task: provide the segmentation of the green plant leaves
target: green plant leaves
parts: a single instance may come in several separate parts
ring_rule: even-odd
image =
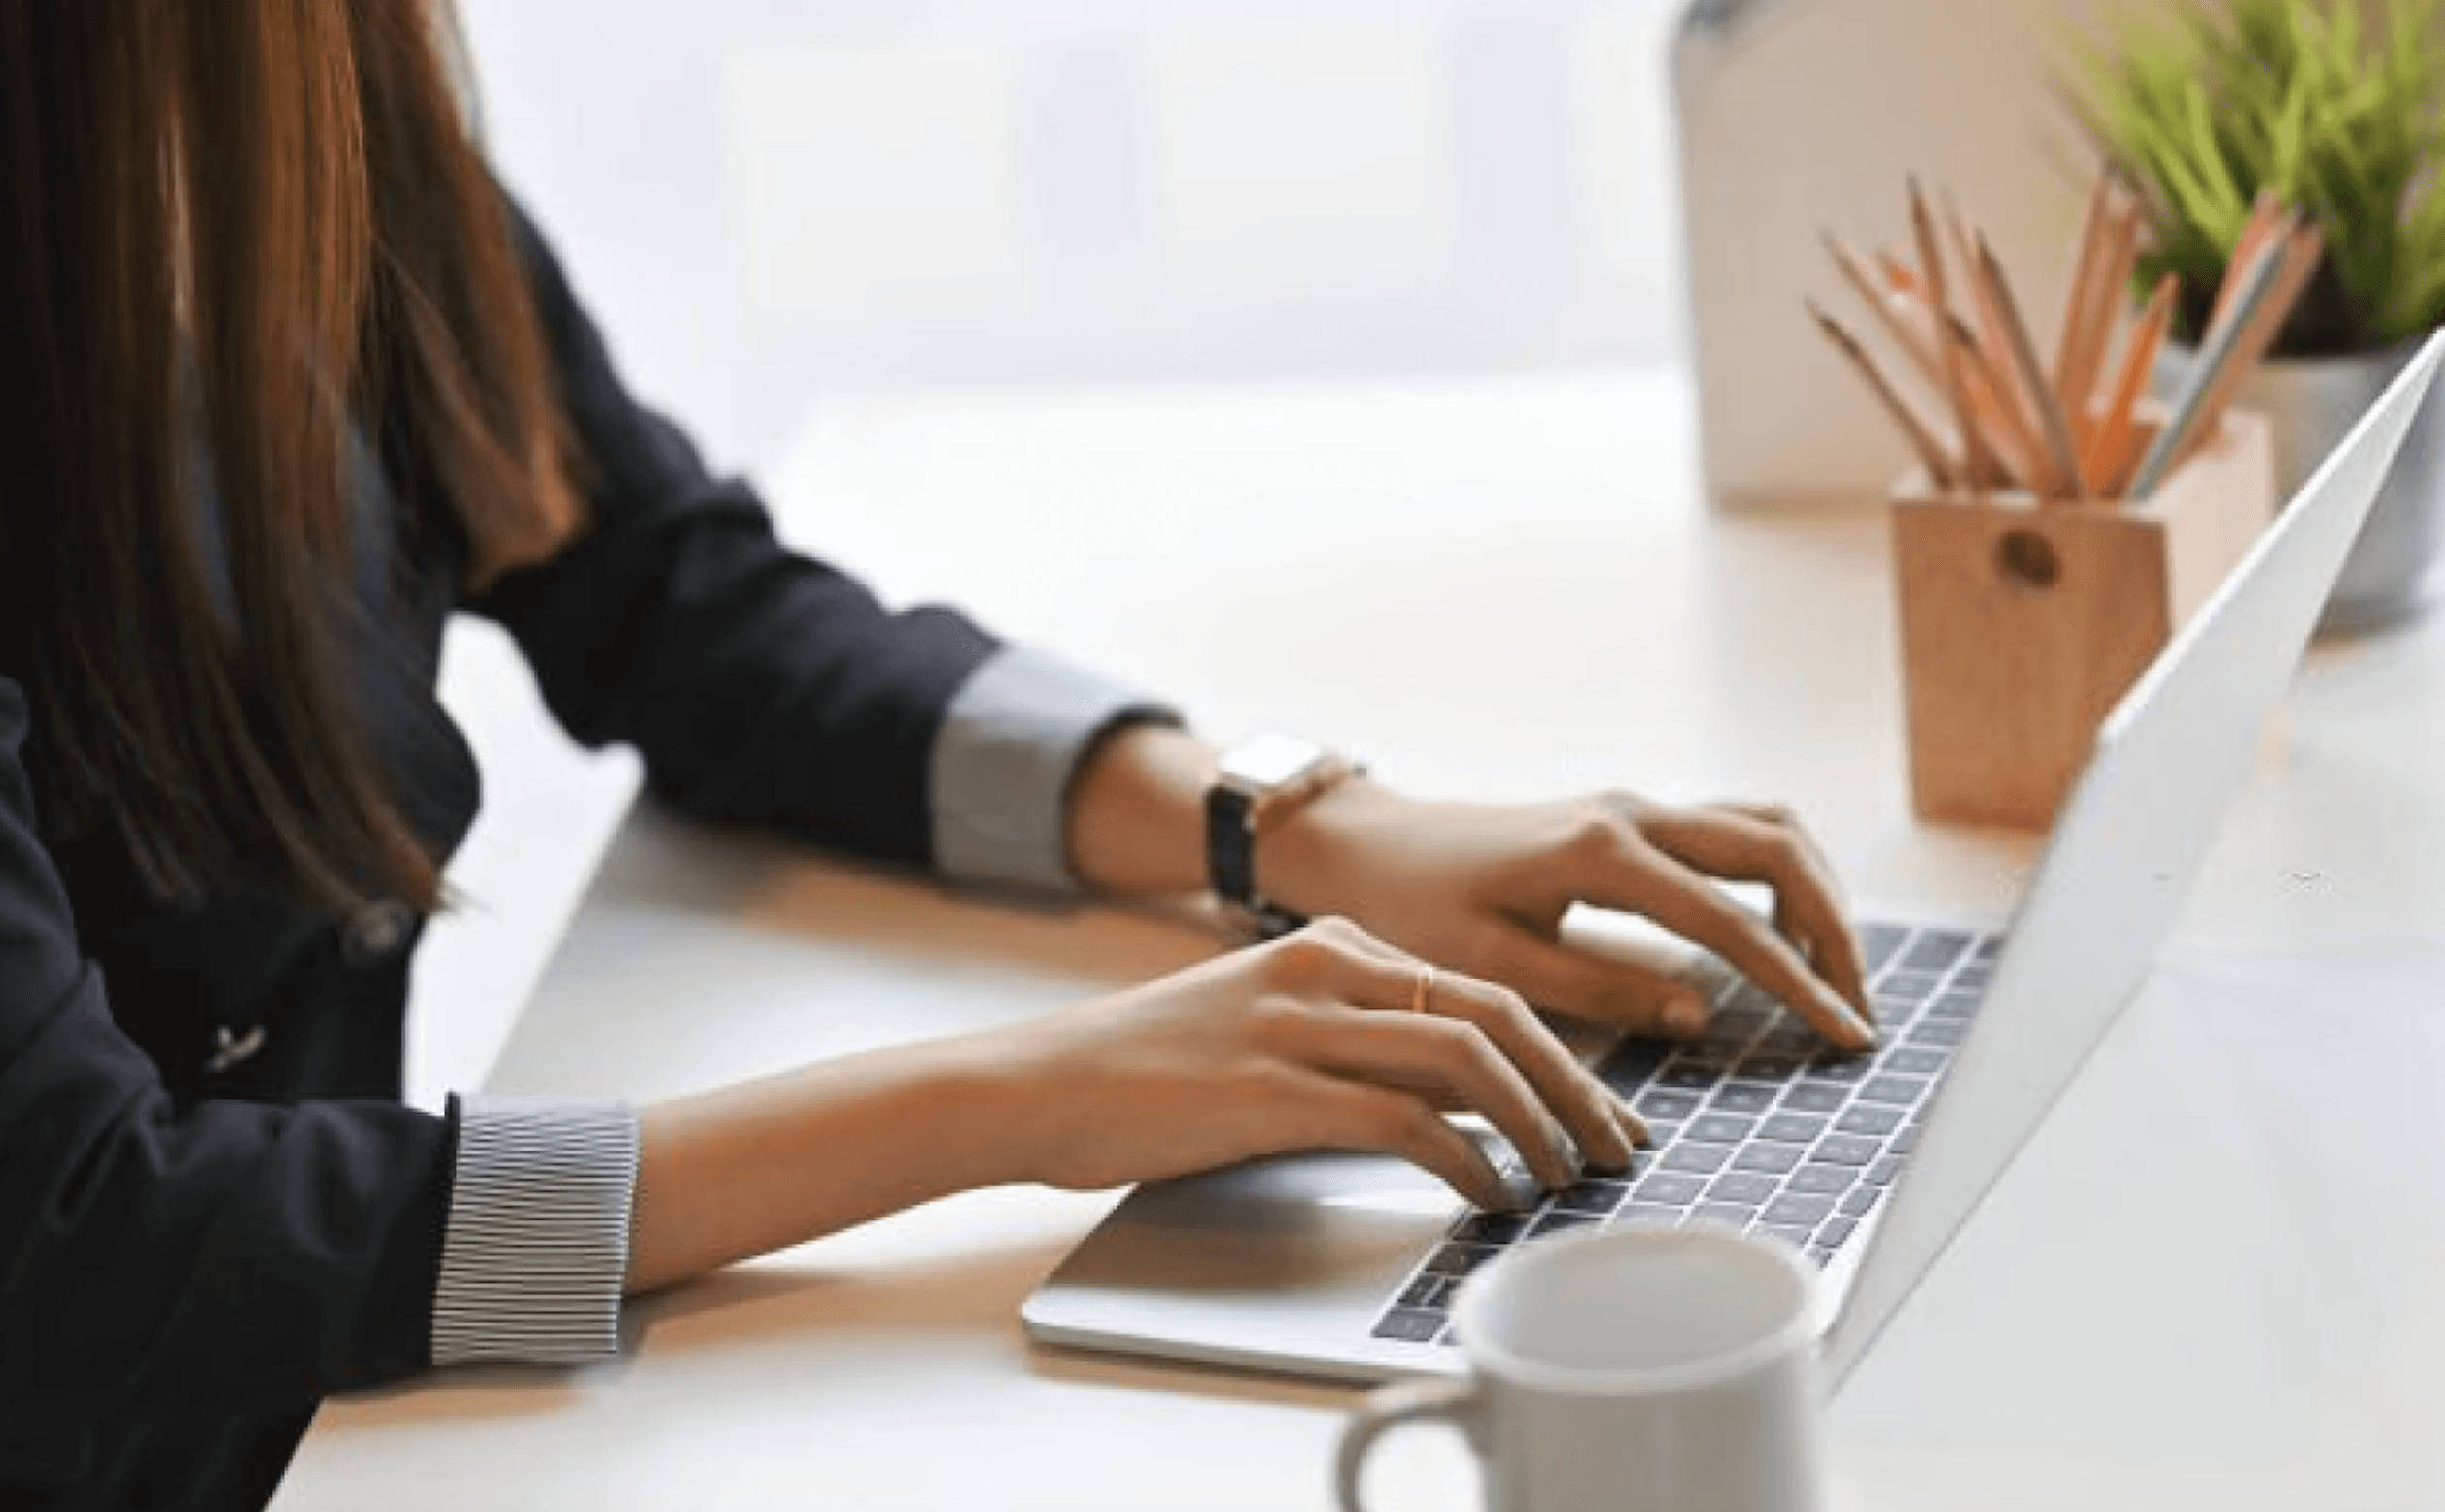
[[[2068,37],[2066,96],[2105,156],[2140,188],[2154,240],[2141,266],[2149,280],[2172,271],[2184,285],[2186,310],[2200,311],[2211,300],[2257,196],[2268,192],[2320,224],[2328,244],[2325,296],[2306,301],[2283,334],[2281,351],[2327,351],[2390,344],[2445,323],[2445,194],[2435,188],[2445,164],[2445,0],[2389,0],[2365,21],[2361,0],[2230,0],[2218,7],[2189,2],[2166,14],[2109,16],[2103,34]]]

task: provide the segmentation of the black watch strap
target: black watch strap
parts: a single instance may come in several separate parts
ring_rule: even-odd
[[[1209,886],[1225,907],[1244,920],[1258,937],[1268,939],[1295,930],[1308,922],[1303,916],[1263,900],[1257,892],[1254,862],[1253,796],[1220,782],[1207,790],[1205,808]]]

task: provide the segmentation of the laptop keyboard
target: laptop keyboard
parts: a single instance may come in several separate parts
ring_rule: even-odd
[[[1882,1044],[1873,1056],[1833,1053],[1805,1023],[1719,964],[1701,979],[1716,1007],[1708,1032],[1698,1040],[1625,1039],[1597,1068],[1599,1076],[1641,1113],[1655,1140],[1623,1178],[1590,1176],[1521,1213],[1466,1212],[1401,1288],[1372,1330],[1375,1337],[1449,1345],[1448,1306],[1461,1281],[1512,1245],[1589,1226],[1672,1227],[1696,1219],[1784,1239],[1819,1266],[1827,1265],[1879,1203],[1919,1134],[1921,1115],[1985,992],[2002,937],[1958,930],[1869,924],[1859,930]]]

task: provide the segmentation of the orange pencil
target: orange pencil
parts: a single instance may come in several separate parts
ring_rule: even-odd
[[[2126,343],[2109,398],[2090,430],[2083,460],[2083,471],[2105,498],[2116,498],[2130,466],[2138,461],[2138,429],[2133,420],[2137,404],[2148,385],[2165,333],[2169,326],[2179,286],[2179,276],[2169,273],[2161,276]]]
[[[2053,371],[2058,391],[2070,395],[2068,383],[2093,317],[2091,313],[2099,275],[2099,259],[2106,232],[2112,176],[2100,173],[2088,196],[2074,256],[2072,281],[2065,299]]]
[[[2071,370],[2058,381],[2058,389],[2076,439],[2083,444],[2087,438],[2096,389],[2122,315],[2130,299],[2143,215],[2142,207],[2135,199],[2115,209],[2110,215],[2098,267],[2097,282]],[[2090,473],[2091,484],[2102,481]]]

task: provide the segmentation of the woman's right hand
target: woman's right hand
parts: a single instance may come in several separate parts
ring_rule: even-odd
[[[1324,1149],[1391,1152],[1438,1175],[1473,1203],[1498,1211],[1519,1206],[1526,1194],[1510,1189],[1476,1142],[1444,1118],[1445,1109],[1480,1113],[1518,1150],[1531,1175],[1550,1188],[1578,1179],[1580,1158],[1596,1170],[1626,1171],[1645,1132],[1636,1116],[1575,1059],[1512,990],[1438,970],[1422,1011],[1412,1013],[1424,963],[1343,920],[1325,921],[1106,998],[992,1033],[999,1075],[1012,1080],[1007,1151],[1025,1178],[1078,1190],[1193,1173],[1258,1156]]]

